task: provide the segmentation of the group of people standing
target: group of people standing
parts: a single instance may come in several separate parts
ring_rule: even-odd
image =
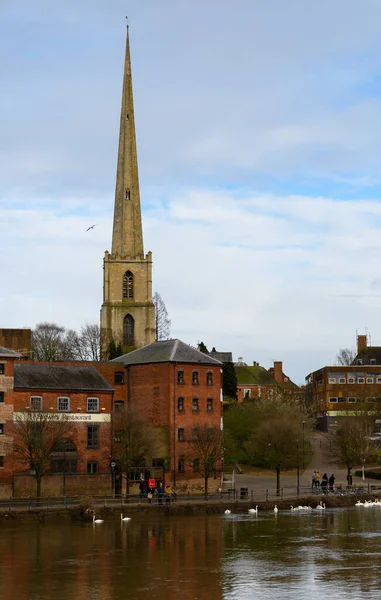
[[[173,491],[169,484],[164,488],[163,481],[157,481],[153,478],[149,478],[148,480],[142,478],[139,483],[139,498],[147,498],[150,505],[154,496],[157,496],[158,504],[162,504],[164,496],[165,498],[165,502],[168,503],[175,499],[176,495]]]
[[[327,490],[334,491],[335,477],[333,473],[329,478],[326,472],[321,479],[319,471],[314,471],[312,475],[312,488],[316,488],[320,487],[324,494]]]

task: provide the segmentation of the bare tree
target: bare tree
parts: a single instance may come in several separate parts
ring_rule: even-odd
[[[125,474],[126,480],[126,494],[129,495],[129,481],[130,471],[135,468],[146,467],[150,466],[150,462],[154,455],[158,445],[155,429],[149,426],[145,420],[132,406],[126,409],[114,412],[112,419],[112,429],[113,441],[112,458],[116,463],[121,472]]]
[[[170,338],[171,328],[171,321],[169,318],[167,309],[165,304],[159,293],[156,292],[153,297],[153,301],[155,308],[156,339],[157,340],[165,340]]]
[[[34,360],[45,361],[52,361],[69,360],[74,359],[71,346],[69,342],[65,328],[54,323],[43,322],[38,324],[37,324],[32,333],[31,355]]]
[[[374,413],[364,410],[362,414],[350,417],[339,426],[336,431],[330,434],[330,453],[333,459],[338,461],[340,465],[346,466],[348,475],[346,479],[350,480],[351,470],[354,466],[361,464],[362,470],[362,479],[365,480],[365,464],[375,462],[378,456],[377,447],[377,443],[372,440],[375,424],[375,418]]]
[[[356,356],[356,351],[352,348],[341,348],[336,356],[336,362],[338,365],[347,366],[352,364]]]
[[[79,334],[72,330],[68,330],[67,335],[67,343],[70,345],[71,351],[76,360],[93,361],[97,361],[101,360],[101,339],[100,328],[98,324],[87,324],[81,327]]]
[[[208,480],[213,473],[221,468],[221,463],[223,447],[223,436],[222,432],[219,428],[210,426],[206,424],[194,430],[193,438],[188,441],[190,463],[194,470],[197,469],[204,479],[204,492],[206,497],[208,493]]]
[[[37,324],[32,333],[32,359],[42,361],[78,360],[89,361],[99,361],[102,355],[101,350],[101,341],[100,328],[98,324],[87,324],[81,327],[79,334],[74,330],[65,328],[54,323],[49,323],[45,322]]]
[[[43,476],[50,472],[51,464],[51,456],[60,440],[69,434],[72,428],[72,424],[68,419],[67,415],[41,412],[30,412],[23,413],[15,417],[13,423],[13,431],[14,435],[13,444],[13,453],[18,462],[33,471],[36,479],[36,495],[40,498],[41,492],[41,483]]]

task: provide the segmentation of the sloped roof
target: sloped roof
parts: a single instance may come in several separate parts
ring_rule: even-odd
[[[352,363],[352,365],[356,365],[356,360],[362,359],[362,365],[370,365],[371,359],[375,359],[377,365],[381,365],[381,346],[368,346],[368,347],[361,349]]]
[[[14,387],[26,389],[78,390],[91,391],[113,391],[112,387],[100,373],[93,366],[60,366],[52,364],[31,364],[17,363],[14,367]]]
[[[211,351],[210,353],[209,351],[209,356],[223,363],[231,362],[233,361],[232,352],[223,352]]]
[[[178,339],[170,339],[172,340],[156,341],[146,346],[116,358],[111,361],[122,363],[125,365],[174,362],[179,363],[205,364],[216,365],[221,365],[221,362],[210,356],[195,349]]]
[[[4,356],[17,357],[21,357],[21,354],[12,350],[11,349],[0,346],[0,356]]]
[[[292,391],[296,391],[302,389],[296,384],[282,371],[282,382],[277,382],[279,386],[283,389]],[[268,370],[271,375],[274,376],[274,367],[270,367]]]
[[[253,385],[270,385],[277,386],[276,382],[272,376],[264,367],[259,366],[249,366],[235,366],[235,370],[237,378],[237,383],[241,385],[246,385],[244,384]]]

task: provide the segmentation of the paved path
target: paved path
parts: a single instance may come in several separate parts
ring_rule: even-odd
[[[312,477],[313,471],[318,470],[321,476],[325,473],[329,476],[333,473],[335,477],[335,486],[347,486],[347,470],[339,468],[335,462],[330,458],[329,451],[329,441],[328,434],[321,432],[317,432],[313,435],[312,444],[312,448],[313,452],[312,456],[304,456],[305,463],[303,468],[303,456],[300,457],[300,469],[299,476],[301,489],[311,487]],[[276,484],[276,477],[275,472],[265,471],[259,471],[248,474],[236,475],[236,489],[238,490],[242,487],[248,488],[250,493],[274,488]],[[281,473],[281,488],[296,488],[297,484],[297,471],[293,471],[285,473]],[[368,481],[362,482],[361,477],[355,477],[353,468],[352,472],[354,485],[359,486],[363,485],[368,486]]]

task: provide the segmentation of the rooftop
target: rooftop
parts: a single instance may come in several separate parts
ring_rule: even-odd
[[[103,376],[99,374],[95,367],[89,366],[62,366],[42,364],[32,364],[16,363],[14,370],[14,387],[26,389],[73,390],[96,391],[112,391],[113,389]]]
[[[271,385],[276,386],[277,384],[272,376],[265,368],[258,365],[256,366],[235,366],[235,370],[237,378],[237,383],[241,385]]]
[[[126,365],[158,363],[169,363],[167,362],[213,365],[221,365],[222,363],[209,355],[205,354],[177,339],[169,339],[171,340],[156,341],[148,345],[116,358],[111,361],[122,363]]]
[[[223,363],[233,362],[232,352],[223,352],[213,351],[213,350],[209,352],[209,356]]]

